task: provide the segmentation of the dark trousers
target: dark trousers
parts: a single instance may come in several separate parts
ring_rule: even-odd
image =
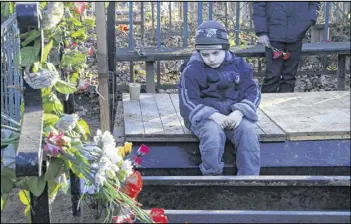
[[[302,45],[302,41],[293,43],[275,42],[271,42],[272,46],[285,52],[289,51],[292,54],[288,60],[283,60],[283,58],[273,59],[273,51],[269,48],[265,48],[266,68],[266,75],[263,81],[261,89],[261,93],[272,93],[281,92],[279,93],[288,92],[294,92],[294,88],[296,79],[295,77],[297,72],[298,67],[301,53]]]

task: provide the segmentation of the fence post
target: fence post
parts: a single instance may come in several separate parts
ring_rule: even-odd
[[[144,2],[140,2],[141,6],[141,19],[140,17],[141,21],[141,42],[142,46],[144,44],[145,28],[144,29],[145,25],[145,13],[144,6]]]
[[[108,8],[107,11],[107,30],[108,60],[108,70],[111,71],[112,77],[111,84],[110,82],[112,89],[112,100],[111,98],[112,103],[110,105],[110,111],[111,119],[110,121],[112,125],[113,123],[114,119],[114,108],[115,96],[114,96],[116,88],[116,63],[115,59],[116,51],[116,45],[115,41],[116,39],[115,35],[116,13],[116,2],[109,2]]]
[[[239,36],[239,32],[240,16],[240,2],[236,2],[236,22],[235,26],[236,40],[236,45],[237,47],[240,43]]]
[[[171,28],[172,24],[172,5],[170,1],[169,3],[169,28]]]
[[[106,131],[110,131],[110,120],[109,101],[108,76],[109,74],[107,60],[107,45],[106,40],[107,42],[106,33],[106,15],[105,11],[104,2],[96,2],[96,22],[97,44],[98,48],[97,55],[98,73],[99,87],[99,91],[101,95],[99,98],[100,106],[100,122],[102,132]]]
[[[203,4],[200,0],[198,3],[198,27],[203,21],[203,17],[202,13],[203,9]]]
[[[183,12],[184,24],[183,22],[184,26],[184,30],[183,47],[187,47],[188,45],[188,18],[187,14],[188,10],[188,2],[183,2]]]
[[[212,15],[213,7],[213,3],[212,2],[208,2],[208,20],[212,20]]]

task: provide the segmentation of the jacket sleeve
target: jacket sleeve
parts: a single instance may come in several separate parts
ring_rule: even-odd
[[[266,35],[267,35],[268,32],[267,27],[266,7],[267,2],[253,2],[253,15],[252,13],[253,19],[255,32],[257,36]]]
[[[241,58],[240,57],[240,61],[238,65],[238,71],[242,80],[239,84],[238,88],[239,92],[240,102],[236,103],[231,106],[232,110],[240,110],[248,120],[256,122],[258,118],[256,112],[261,100],[261,92],[258,85],[254,79],[253,81],[253,70],[250,65]]]
[[[320,7],[320,2],[316,2],[310,1],[309,4],[309,10],[310,18],[313,22],[313,26],[315,24],[318,16],[318,12]]]
[[[199,71],[191,67],[186,67],[183,71],[180,79],[180,83],[178,85],[178,90],[180,111],[183,118],[187,119],[192,124],[196,124],[196,123],[209,118],[213,113],[217,112],[217,110],[211,107],[202,104],[201,101],[200,86],[199,82],[197,78],[199,74]]]

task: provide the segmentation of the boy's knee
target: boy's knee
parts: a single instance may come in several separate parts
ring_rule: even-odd
[[[206,142],[206,144],[210,142],[212,148],[215,147],[220,147],[224,146],[225,140],[226,139],[225,134],[221,127],[218,124],[211,120],[207,120],[209,121],[204,122],[203,126],[199,129],[200,131],[200,138],[201,142]]]
[[[237,128],[237,132],[240,132],[244,134],[244,135],[257,134],[256,127],[256,123],[250,121],[244,118],[243,118],[242,122],[240,124]]]

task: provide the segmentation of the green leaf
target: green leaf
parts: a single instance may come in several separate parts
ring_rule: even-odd
[[[75,175],[80,178],[85,178],[85,177],[79,170],[76,166],[69,161],[65,160],[65,162],[66,166],[70,168]]]
[[[5,176],[13,180],[13,179],[17,179],[16,178],[15,170],[10,168],[11,167],[3,167],[1,174],[1,176]]]
[[[47,4],[47,2],[40,2],[39,5],[40,10],[44,10],[44,9]]]
[[[78,121],[77,125],[76,125],[75,129],[78,129],[77,132],[82,134],[84,138],[84,140],[87,140],[88,139],[88,135],[90,135],[90,131],[89,126],[86,121],[81,118]]]
[[[56,113],[63,113],[63,106],[61,102],[54,93],[46,97],[43,97],[43,108],[45,113],[55,112]]]
[[[59,118],[57,115],[46,113],[44,113],[44,126],[55,126],[56,122],[60,119]]]
[[[71,141],[71,148],[79,149],[83,148],[83,144],[82,144],[81,140],[77,139],[75,139]]]
[[[95,19],[93,18],[85,18],[83,21],[83,23],[91,27],[95,26]]]
[[[15,187],[15,185],[13,181],[7,176],[5,176],[1,175],[1,192],[4,193],[11,193],[13,188]]]
[[[33,176],[35,177],[30,177],[27,182],[30,190],[33,194],[33,195],[37,197],[41,195],[44,190],[46,183],[46,182],[43,177],[37,177]]]
[[[42,88],[41,90],[41,94],[43,98],[46,97],[48,97],[52,92],[52,87],[47,87],[49,88]]]
[[[70,82],[73,83],[77,83],[77,81],[79,78],[79,73],[77,72],[75,72],[71,74],[70,77]]]
[[[79,20],[73,17],[72,17],[68,19],[70,20],[69,21],[73,23],[74,26],[82,27],[83,25]]]
[[[39,62],[35,62],[33,66],[32,71],[33,73],[37,73],[40,67],[41,67],[41,63]]]
[[[44,179],[45,181],[54,180],[60,173],[61,169],[63,165],[64,164],[62,159],[56,158],[51,158],[49,165],[46,172],[45,173]]]
[[[80,30],[76,31],[73,33],[71,35],[72,38],[76,38],[80,37],[84,38],[85,35],[86,37],[86,33],[85,29],[78,29]]]
[[[61,33],[57,33],[53,35],[53,39],[54,39],[56,43],[60,43],[62,41],[63,35]]]
[[[7,201],[7,199],[9,194],[5,193],[4,192],[1,196],[1,209],[2,211],[5,206]]]
[[[31,30],[26,38],[22,43],[21,41],[21,45],[24,47],[30,43],[31,42],[38,38],[40,36],[41,32],[36,29],[32,30]]]
[[[71,94],[76,92],[77,90],[77,89],[74,84],[70,83],[64,81],[59,79],[56,83],[55,86],[56,90],[61,93],[64,94]]]
[[[28,217],[30,217],[30,213],[29,213],[31,206],[30,205],[26,205],[26,207],[24,211],[24,215]]]
[[[21,48],[21,59],[20,66],[24,67],[31,66],[34,62],[38,61],[38,51],[35,47],[29,46],[31,47],[27,47]]]
[[[47,61],[47,58],[53,46],[53,39],[50,39],[50,40],[46,46],[45,45],[44,50],[41,60],[42,64],[43,63]]]
[[[65,132],[66,135],[73,138],[79,138],[82,136],[80,135],[76,132],[74,130],[70,130],[72,131]]]
[[[58,192],[62,185],[59,183],[54,182],[56,181],[50,180],[48,182],[48,189],[49,197],[52,197]]]
[[[26,190],[20,190],[18,194],[19,196],[19,198],[22,203],[22,204],[26,205],[30,205],[30,199],[29,192]]]
[[[42,42],[41,38],[37,38],[39,39],[36,39],[34,43],[34,47],[36,50],[36,55],[39,55],[40,51],[42,47]]]

